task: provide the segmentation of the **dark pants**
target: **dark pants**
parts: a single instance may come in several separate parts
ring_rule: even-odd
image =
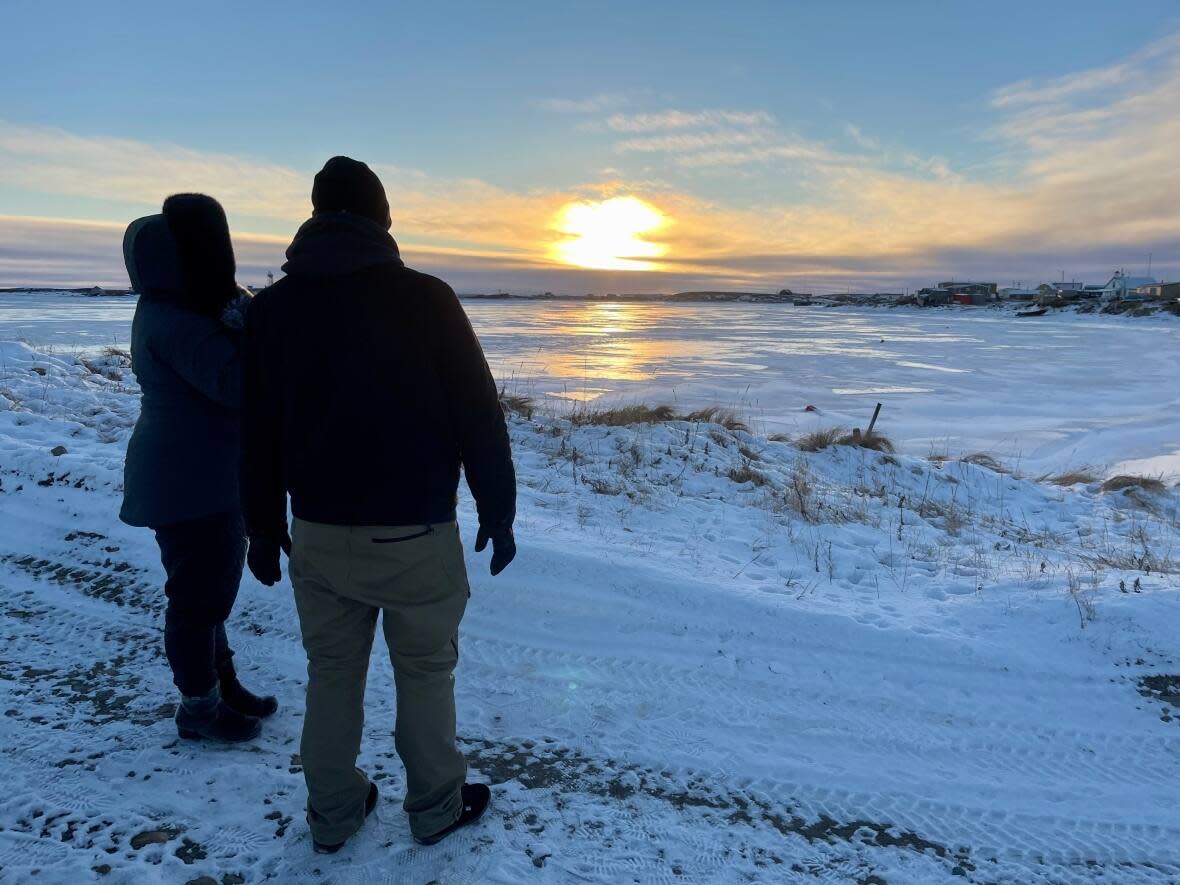
[[[236,599],[245,561],[247,546],[244,523],[240,513],[235,511],[213,515],[158,528],[155,532],[167,578],[165,588],[168,603],[165,614],[165,649],[176,686],[185,697],[207,696],[219,682],[219,674],[233,672],[232,657],[224,626]]]

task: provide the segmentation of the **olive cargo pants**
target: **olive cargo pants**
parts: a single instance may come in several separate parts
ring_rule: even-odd
[[[396,697],[395,745],[407,773],[405,806],[414,836],[431,836],[455,822],[462,809],[461,791],[467,766],[455,743],[456,730],[453,670],[458,660],[458,628],[468,601],[469,590],[457,524],[381,527],[324,525],[295,519],[290,570],[308,663],[308,683],[301,753],[308,794],[308,820],[315,840],[329,844],[342,843],[362,826],[369,781],[355,765],[363,731],[365,687],[371,649],[379,613],[395,675]]]

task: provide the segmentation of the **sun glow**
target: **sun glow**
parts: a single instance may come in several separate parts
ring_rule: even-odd
[[[567,237],[553,245],[552,256],[564,264],[591,269],[645,271],[658,269],[658,265],[650,260],[667,253],[666,245],[645,239],[642,235],[656,232],[668,223],[667,218],[660,210],[639,198],[627,196],[596,202],[579,202],[568,204],[559,213],[553,226]]]

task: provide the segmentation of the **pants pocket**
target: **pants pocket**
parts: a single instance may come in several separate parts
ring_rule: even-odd
[[[470,597],[470,587],[464,557],[461,538],[457,523],[437,532],[438,542],[436,548],[440,569],[445,576],[453,585],[467,597]]]
[[[435,530],[433,526],[426,526],[423,530],[404,535],[387,535],[371,537],[371,543],[378,544],[396,544],[423,538],[434,534]]]

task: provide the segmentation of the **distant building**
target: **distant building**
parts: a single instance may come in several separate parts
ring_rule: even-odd
[[[1083,283],[1075,280],[1067,282],[1063,281],[1043,284],[1037,288],[1042,298],[1072,300],[1085,297],[1085,292],[1088,287]],[[1088,288],[1101,290],[1101,286]]]
[[[1155,300],[1171,300],[1180,298],[1180,282],[1172,282],[1170,283],[1152,283],[1138,287],[1137,293],[1146,299]]]
[[[978,295],[987,296],[988,300],[994,299],[997,294],[997,284],[993,282],[952,281],[938,283],[938,288],[946,290],[954,296],[961,295]]]
[[[924,306],[938,306],[947,305],[952,302],[952,293],[947,289],[940,287],[926,287],[915,292],[915,297],[919,305]]]
[[[1037,289],[1033,289],[1013,286],[999,289],[998,294],[1003,299],[1021,301],[1031,301],[1043,294],[1042,290],[1044,287]]]
[[[1129,300],[1139,300],[1143,297],[1137,292],[1140,288],[1156,285],[1157,281],[1150,277],[1143,277],[1129,276],[1120,271],[1115,273],[1101,291],[1101,296],[1104,301]]]

